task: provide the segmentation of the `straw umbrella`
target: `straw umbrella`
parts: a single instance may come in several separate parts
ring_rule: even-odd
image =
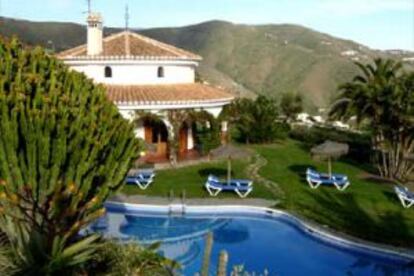
[[[347,154],[349,150],[349,146],[347,144],[335,142],[327,140],[324,143],[314,147],[311,150],[312,155],[320,156],[320,157],[329,159],[328,160],[328,166],[329,176],[332,176],[332,158],[338,158],[343,155]]]
[[[231,144],[227,144],[219,147],[215,149],[210,152],[212,158],[217,159],[226,159],[227,161],[227,180],[229,184],[231,180],[232,163],[231,165],[232,158],[233,159],[243,159],[250,158],[253,154],[252,152],[235,146]]]

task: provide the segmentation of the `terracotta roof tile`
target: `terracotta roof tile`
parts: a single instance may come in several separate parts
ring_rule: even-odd
[[[106,85],[108,96],[110,100],[118,104],[131,105],[143,104],[147,105],[164,104],[183,104],[206,103],[225,101],[231,101],[234,97],[230,94],[220,89],[207,85],[194,83],[196,84],[159,85]]]
[[[202,58],[197,55],[187,51],[155,40],[129,31],[125,31],[120,33],[109,36],[103,39],[103,53],[98,56],[88,57],[86,44],[70,49],[63,51],[56,56],[63,59],[78,58],[91,58],[114,57],[122,58],[123,57],[143,57],[175,59],[186,59],[201,60]]]

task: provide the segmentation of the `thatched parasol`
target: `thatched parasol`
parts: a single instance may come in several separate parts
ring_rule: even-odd
[[[212,158],[217,159],[227,159],[227,179],[230,184],[231,178],[231,169],[232,171],[231,160],[234,159],[244,159],[249,158],[254,154],[250,151],[239,147],[237,147],[231,144],[227,144],[219,147],[215,149],[210,152]]]
[[[316,155],[328,159],[328,166],[329,174],[331,177],[332,173],[332,169],[331,160],[333,158],[338,158],[343,155],[347,154],[349,150],[349,146],[347,144],[330,141],[328,140],[321,144],[312,148],[311,151],[312,155]]]

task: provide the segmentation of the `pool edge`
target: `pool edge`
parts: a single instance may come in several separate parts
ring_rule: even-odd
[[[377,243],[365,240],[342,233],[329,228],[324,228],[323,226],[299,217],[284,210],[258,206],[234,205],[217,205],[213,206],[199,205],[172,204],[166,205],[146,204],[142,204],[114,201],[107,201],[105,204],[106,207],[122,208],[131,211],[153,211],[165,213],[177,213],[181,210],[185,213],[195,213],[199,214],[212,212],[225,214],[231,212],[257,214],[272,216],[284,216],[288,218],[303,231],[312,237],[336,244],[340,246],[353,247],[379,254],[389,255],[414,261],[414,250]]]

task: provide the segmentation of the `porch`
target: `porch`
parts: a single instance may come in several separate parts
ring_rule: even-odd
[[[141,122],[138,122],[138,136],[144,139],[147,146],[147,149],[139,161],[147,163],[163,163],[170,162],[170,158],[171,144],[174,139],[171,137],[173,134],[167,121],[159,120],[149,120],[145,119]],[[201,155],[198,150],[196,150],[194,143],[195,139],[193,130],[193,126],[189,126],[185,121],[181,126],[178,132],[178,139],[176,141],[178,145],[177,157],[178,161],[191,160],[197,159],[201,157]]]

